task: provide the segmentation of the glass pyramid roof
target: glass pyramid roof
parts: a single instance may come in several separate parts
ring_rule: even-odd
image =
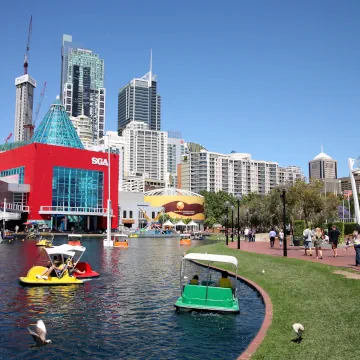
[[[51,105],[49,110],[40,124],[37,128],[32,138],[32,143],[39,143],[69,147],[73,148],[84,149],[83,145],[69,117],[60,101],[59,97],[57,97],[56,101]]]

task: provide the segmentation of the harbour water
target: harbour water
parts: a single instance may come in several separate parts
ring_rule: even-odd
[[[264,306],[256,291],[239,281],[240,315],[228,315],[193,313],[176,313],[173,306],[180,293],[179,273],[182,254],[189,247],[180,245],[178,239],[146,239],[132,238],[128,249],[104,249],[99,239],[83,239],[82,243],[87,249],[83,257],[101,276],[78,286],[44,287],[24,287],[19,284],[18,277],[24,276],[32,265],[44,262],[46,258],[36,246],[34,240],[17,241],[0,243],[0,359],[179,359],[236,359],[252,340],[260,328],[264,315]],[[45,322],[52,344],[39,348],[33,348],[34,343],[26,328],[30,324],[35,323],[39,318]],[[65,238],[56,238],[54,246],[67,242]],[[201,273],[204,269],[193,265],[195,272]],[[192,246],[200,245],[202,241],[193,241]]]

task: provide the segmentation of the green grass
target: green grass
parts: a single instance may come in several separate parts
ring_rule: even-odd
[[[239,251],[225,247],[223,243],[217,243],[193,248],[188,252],[203,252],[236,256],[239,261],[239,274],[256,282],[269,294],[273,304],[273,320],[265,338],[252,359],[280,360],[319,360],[323,359],[350,360],[360,359],[360,345],[358,341],[360,334],[358,328],[359,324],[360,296],[360,280],[348,279],[332,273],[339,268],[317,263],[306,261]],[[305,328],[304,339],[301,344],[292,343],[291,339],[295,338],[291,325],[296,322],[301,322]],[[224,269],[233,270],[229,265],[221,264]],[[265,274],[261,273],[264,268]]]

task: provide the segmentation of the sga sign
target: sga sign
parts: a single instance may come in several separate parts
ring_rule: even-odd
[[[93,157],[92,159],[92,163],[93,165],[97,165],[108,166],[108,162],[107,159]]]

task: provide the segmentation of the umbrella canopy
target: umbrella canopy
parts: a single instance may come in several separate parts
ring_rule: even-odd
[[[174,225],[179,226],[186,226],[186,224],[181,220],[179,221]]]
[[[191,222],[186,225],[188,226],[199,226],[197,223],[192,220]]]
[[[23,225],[27,225],[38,224],[34,221],[28,221],[24,223],[23,224]]]
[[[169,226],[173,227],[175,225],[169,220],[168,220],[162,225],[165,226]]]

